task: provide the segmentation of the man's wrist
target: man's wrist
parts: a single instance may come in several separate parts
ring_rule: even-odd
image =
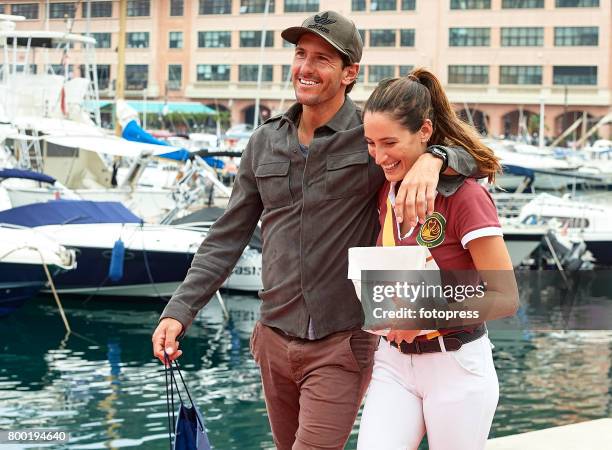
[[[448,168],[448,157],[447,153],[445,149],[439,146],[429,146],[425,151],[441,161],[441,167],[439,172],[442,173]]]

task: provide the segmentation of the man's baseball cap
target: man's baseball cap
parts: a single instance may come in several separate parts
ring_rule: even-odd
[[[351,64],[358,63],[362,57],[363,43],[360,35],[353,22],[335,11],[326,11],[309,17],[303,22],[301,26],[287,28],[281,34],[282,38],[291,43],[297,44],[302,35],[308,32],[313,33],[321,37],[331,44],[335,49],[348,58]]]

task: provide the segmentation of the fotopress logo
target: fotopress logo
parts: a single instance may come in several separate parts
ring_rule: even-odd
[[[544,271],[519,270],[489,271],[466,270],[462,271],[412,270],[399,271],[363,270],[357,284],[364,315],[364,329],[378,331],[393,329],[404,330],[452,328],[487,322],[489,329],[530,331],[591,330],[612,330],[612,293],[610,289],[611,270],[580,271],[563,274],[556,270]]]
[[[409,270],[405,271],[361,271],[361,299],[365,317],[365,329],[374,330],[401,329],[437,329],[458,327],[481,323],[492,317],[508,316],[501,311],[511,302],[500,301],[496,294],[487,288],[491,281],[494,287],[507,286],[514,281],[513,271],[501,271],[482,277],[480,273],[474,270],[456,271]],[[436,237],[431,242],[441,238],[441,229],[437,228]],[[519,302],[515,295],[513,300],[515,305]]]

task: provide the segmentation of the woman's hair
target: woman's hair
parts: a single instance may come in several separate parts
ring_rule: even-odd
[[[488,177],[489,182],[494,182],[496,173],[501,171],[501,166],[498,158],[494,155],[493,151],[482,143],[476,130],[471,126],[459,119],[451,106],[441,84],[434,74],[424,68],[417,68],[405,77],[382,80],[366,102],[364,108],[364,112],[380,112],[387,113],[412,133],[416,133],[422,126],[426,119],[432,120],[433,132],[427,145],[450,145],[462,147],[474,157],[481,173]]]

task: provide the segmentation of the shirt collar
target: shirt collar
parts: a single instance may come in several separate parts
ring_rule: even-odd
[[[349,129],[353,118],[356,111],[356,107],[353,101],[347,96],[345,96],[345,100],[339,111],[333,116],[331,120],[321,127],[327,127],[336,132]],[[277,130],[287,121],[296,124],[302,112],[302,105],[298,103],[294,103],[282,116],[277,126]]]

